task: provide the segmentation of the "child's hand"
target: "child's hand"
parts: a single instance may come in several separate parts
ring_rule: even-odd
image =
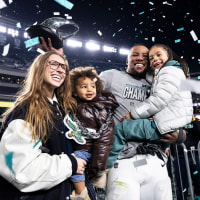
[[[125,118],[126,119],[131,119],[131,114],[129,113],[126,114],[122,116],[124,117],[119,121],[122,122],[123,122]]]
[[[125,119],[131,119],[131,116],[130,112],[126,114],[122,117]]]

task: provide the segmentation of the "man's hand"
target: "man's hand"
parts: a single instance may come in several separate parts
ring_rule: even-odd
[[[178,132],[174,132],[172,133],[164,134],[165,139],[164,137],[164,139],[160,139],[160,141],[164,142],[177,143],[175,142],[179,139],[178,138],[179,133]]]
[[[160,141],[165,142],[173,143],[177,143],[177,142],[179,138],[179,134],[176,130],[176,132],[170,133],[164,135],[165,138],[164,139],[160,139]],[[186,132],[183,128],[182,132],[183,130],[183,135],[184,133],[186,138]]]
[[[41,43],[39,43],[39,48],[46,52],[49,51],[54,51],[61,55],[64,55],[63,50],[63,48],[57,49],[55,49],[52,45],[52,43],[50,38],[48,38],[48,46],[47,43],[46,44],[45,39],[42,37],[40,37]]]

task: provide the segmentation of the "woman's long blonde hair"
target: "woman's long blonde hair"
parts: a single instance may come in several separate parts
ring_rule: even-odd
[[[49,136],[49,130],[54,126],[53,119],[54,115],[51,110],[46,96],[43,90],[44,75],[48,60],[51,55],[55,54],[63,58],[63,59],[67,64],[68,68],[69,68],[67,60],[62,56],[53,51],[49,51],[48,53],[42,54],[37,57],[29,68],[24,84],[22,88],[19,92],[17,96],[18,96],[14,105],[3,114],[3,122],[6,118],[18,105],[26,105],[26,109],[27,107],[25,118],[27,124],[29,122],[32,133],[32,137],[36,142],[39,138],[43,141],[47,140]],[[61,107],[65,113],[65,114],[69,112],[74,113],[76,108],[76,102],[72,96],[71,90],[71,86],[69,73],[67,73],[65,79],[63,83],[60,87],[55,89],[55,94]]]

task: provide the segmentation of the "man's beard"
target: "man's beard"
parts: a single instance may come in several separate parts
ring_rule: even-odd
[[[146,74],[147,69],[143,69],[145,70],[142,72],[138,72],[134,69],[133,68],[131,69],[129,74],[130,74],[137,77],[144,78]]]

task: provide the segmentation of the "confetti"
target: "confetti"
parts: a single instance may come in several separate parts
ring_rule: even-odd
[[[72,16],[67,16],[67,19],[72,19]]]
[[[176,38],[175,43],[177,43],[181,42],[181,39],[177,39]]]
[[[8,54],[9,50],[10,44],[6,44],[8,45],[5,45],[3,51],[2,56],[6,56]]]
[[[70,10],[73,8],[74,4],[66,0],[53,0],[56,2],[61,5]]]
[[[7,6],[3,0],[0,0],[0,9],[5,8],[3,7],[7,7]]]
[[[56,16],[60,15],[60,12],[55,12],[52,14]]]
[[[21,28],[21,25],[19,21],[16,25],[17,28]]]
[[[194,41],[197,41],[198,39],[198,38],[195,32],[193,31],[194,30],[190,31],[190,33]]]
[[[99,29],[97,33],[101,36],[102,36],[102,33]]]
[[[35,45],[39,44],[39,37],[37,37],[24,41],[26,48],[28,48]]]
[[[166,1],[162,3],[168,5],[172,6],[173,5],[169,3]]]
[[[38,47],[36,51],[39,53],[44,55],[45,53],[46,52],[41,49],[39,48]]]
[[[177,31],[183,31],[184,29],[184,27],[177,29]]]

